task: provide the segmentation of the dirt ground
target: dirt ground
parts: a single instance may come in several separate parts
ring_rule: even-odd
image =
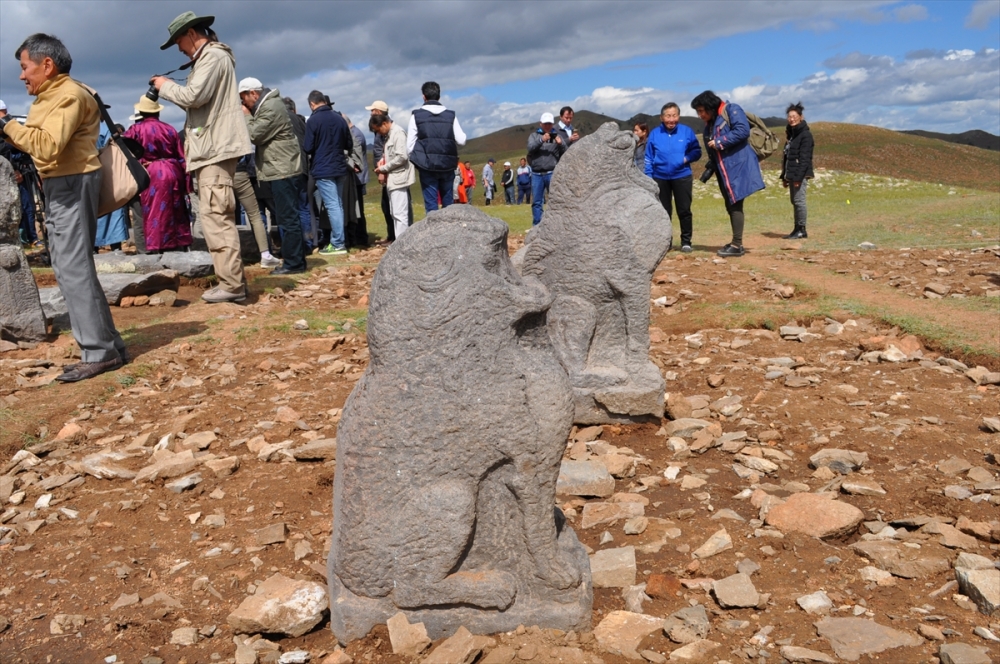
[[[669,438],[672,420],[592,431],[569,439],[566,458],[603,460],[616,476],[614,498],[557,497],[580,540],[593,551],[634,545],[638,583],[648,583],[643,613],[663,618],[696,603],[706,607],[711,625],[706,638],[720,645],[701,661],[782,663],[781,646],[801,646],[835,656],[796,599],[822,589],[834,604],[829,615],[869,617],[878,623],[920,637],[919,644],[861,657],[862,662],[936,662],[941,640],[979,646],[1000,662],[1000,645],[974,633],[980,627],[1000,636],[1000,616],[987,617],[954,587],[950,563],[962,550],[1000,559],[1000,437],[983,424],[1000,413],[1000,385],[976,383],[965,368],[1000,371],[998,354],[953,352],[943,360],[938,341],[910,336],[875,316],[864,318],[833,306],[825,316],[815,316],[817,300],[850,299],[880,310],[964,330],[971,347],[1000,349],[1000,261],[988,250],[930,250],[827,253],[792,250],[723,261],[704,251],[668,255],[654,276],[650,355],[666,376],[671,415],[701,418],[712,424],[711,434]],[[264,461],[247,447],[257,435],[272,443],[335,437],[342,405],[367,364],[363,314],[372,275],[383,250],[364,252],[277,289],[261,280],[247,305],[205,305],[196,285],[183,285],[175,307],[112,309],[130,345],[132,364],[115,373],[72,386],[50,383],[75,350],[68,333],[32,349],[0,353],[1,473],[12,477],[0,516],[0,663],[164,662],[189,664],[234,661],[234,635],[225,617],[272,572],[324,583],[335,462],[300,462],[279,453]],[[843,536],[825,540],[775,529],[762,520],[770,504],[799,492],[827,490],[864,512],[864,524]],[[203,453],[238,459],[238,470],[223,478],[203,469],[201,484],[182,492],[126,478],[146,465],[157,441],[180,451],[187,437],[206,430],[216,434]],[[529,627],[494,637],[494,647],[509,646],[522,661],[634,662],[606,650],[590,632],[569,633]],[[849,548],[896,522],[893,538],[925,558],[943,558],[950,564],[918,578],[893,578],[882,585],[863,579],[861,569],[873,564]],[[723,609],[707,589],[749,559],[759,566],[751,581],[764,598],[755,608]],[[338,650],[326,621],[303,637],[258,640],[261,661],[277,661],[279,652],[307,650],[318,663]],[[585,504],[609,501],[641,502],[648,522],[641,534],[625,535],[624,518],[584,528]],[[809,457],[827,447],[865,452],[868,462],[847,477],[812,467]],[[344,649],[353,662],[396,662],[384,625]],[[779,300],[804,317],[772,321],[774,329],[733,327],[727,315],[752,317],[756,304]],[[626,605],[621,588],[597,588],[594,593],[593,626]],[[122,477],[101,479],[88,472],[85,456],[113,452]],[[650,662],[681,647],[657,629],[638,645]],[[734,542],[730,549],[701,560],[691,554],[723,527]],[[945,309],[923,292],[932,281],[975,306]],[[274,523],[287,524],[287,542],[258,547],[254,532]],[[856,478],[880,484],[885,495],[848,494],[842,484]],[[171,645],[171,632],[195,626],[202,634],[195,645]],[[82,615],[86,621],[58,634],[51,623],[58,614]],[[7,463],[23,446],[38,451],[37,465]],[[777,328],[796,324],[806,329],[785,340]],[[134,594],[140,602],[113,609],[120,597]]]

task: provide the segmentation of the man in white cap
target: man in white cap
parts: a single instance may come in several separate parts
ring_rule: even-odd
[[[391,212],[388,188],[382,187],[381,208],[383,213],[387,230],[385,243],[392,243],[395,239],[394,221]],[[377,165],[383,156],[385,137],[376,132],[374,138],[372,151],[373,157],[373,163]],[[380,114],[389,116],[389,108],[386,102],[377,99],[369,106],[364,107],[374,116]],[[412,202],[410,199],[408,210],[408,222],[411,226],[413,221]]]
[[[237,92],[234,55],[229,47],[219,42],[211,27],[214,16],[198,16],[191,12],[185,12],[173,20],[168,28],[169,38],[160,48],[165,50],[174,44],[193,61],[185,86],[161,76],[150,79],[161,98],[173,102],[187,111],[185,126],[185,151],[187,170],[194,174],[198,189],[199,216],[220,285],[202,294],[202,300],[212,303],[245,301],[246,295],[239,237],[235,221],[234,177],[238,160],[253,150]]]
[[[528,163],[532,171],[532,207],[533,225],[538,225],[542,218],[544,201],[548,190],[554,168],[568,147],[559,133],[554,127],[554,119],[553,114],[546,112],[541,115],[538,129],[529,136],[527,143],[527,151]]]
[[[503,165],[503,170],[501,178],[501,184],[504,189],[504,197],[506,205],[514,205],[514,185],[515,181],[514,176],[514,172],[511,167],[511,162],[505,161]]]

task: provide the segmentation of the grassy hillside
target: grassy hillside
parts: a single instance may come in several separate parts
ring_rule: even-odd
[[[814,164],[820,168],[971,188],[985,191],[1000,192],[1000,153],[931,138],[869,126],[840,123],[818,122],[810,125],[816,141]],[[493,157],[500,163],[508,159],[516,166],[518,159],[524,155],[528,135],[538,124],[512,126],[469,141],[461,151],[462,157],[471,161],[478,174],[487,158]],[[639,119],[648,117],[650,122],[657,121],[649,116],[636,116],[625,121],[581,110],[576,116],[575,126],[585,135],[594,131],[604,122],[613,121],[626,128]],[[781,161],[778,153],[762,163],[765,170],[780,169]],[[696,118],[682,118],[682,122],[691,126],[701,122]],[[774,129],[784,144],[784,134],[781,128]]]
[[[949,134],[925,131],[923,130],[906,130],[899,133],[908,134],[941,140],[945,141],[989,150],[1000,151],[1000,136],[995,135],[981,130],[971,130],[966,132]]]

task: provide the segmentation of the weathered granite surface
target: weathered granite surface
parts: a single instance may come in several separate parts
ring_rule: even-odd
[[[167,269],[149,273],[99,273],[98,277],[109,305],[118,305],[124,297],[140,295],[153,295],[165,290],[178,291],[180,283],[180,276],[176,271]],[[54,320],[69,313],[64,298],[58,287],[49,287],[38,290],[45,318]]]
[[[166,269],[175,271],[183,278],[201,278],[215,274],[210,252],[204,251],[176,252],[166,252],[162,254],[140,254],[130,255],[117,251],[95,255],[95,265],[99,274],[127,274],[155,272]]]
[[[657,367],[648,359],[651,275],[672,244],[671,220],[658,200],[656,185],[633,165],[634,137],[630,132],[620,131],[614,123],[607,123],[566,151],[552,175],[550,194],[542,222],[526,238],[527,244],[516,258],[523,275],[538,277],[556,297],[548,314],[549,333],[558,358],[570,376],[575,398],[575,422],[584,424],[632,421],[662,417],[664,381]]]
[[[394,243],[380,263],[372,284],[368,323],[369,365],[348,400],[338,429],[332,546],[328,559],[332,633],[343,643],[361,637],[402,610],[410,623],[423,622],[431,639],[449,636],[461,625],[478,634],[514,630],[519,624],[578,630],[589,628],[593,595],[587,554],[554,505],[560,462],[573,417],[572,389],[553,351],[544,323],[552,295],[536,279],[517,276],[507,254],[507,225],[469,206],[452,206],[431,214]]]
[[[21,212],[19,191],[10,162],[0,156],[0,338],[10,341],[41,341],[46,335],[46,321],[39,298],[38,289],[26,258],[21,248],[18,231],[21,220]]]

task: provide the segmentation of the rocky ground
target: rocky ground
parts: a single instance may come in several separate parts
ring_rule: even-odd
[[[1000,662],[1000,368],[995,357],[940,356],[932,342],[845,312],[778,322],[775,329],[724,329],[701,316],[700,304],[814,297],[786,278],[791,260],[874,290],[885,285],[920,299],[960,296],[993,303],[1000,285],[996,257],[985,251],[808,253],[736,261],[670,254],[653,278],[652,355],[667,379],[668,407],[662,422],[574,429],[568,441],[557,502],[591,554],[595,591],[593,630],[570,634],[527,625],[512,633],[476,637],[463,632],[433,645],[402,620],[340,649],[320,611],[331,516],[336,427],[344,401],[367,364],[363,309],[379,249],[256,297],[248,306],[197,304],[198,288],[183,285],[174,306],[114,310],[134,352],[131,366],[77,386],[49,385],[73,354],[72,337],[0,354],[0,407],[5,415],[0,464],[0,662],[208,663],[213,662],[605,662]],[[264,600],[296,594],[288,611],[268,611]],[[969,309],[970,325],[994,326],[987,309]]]

